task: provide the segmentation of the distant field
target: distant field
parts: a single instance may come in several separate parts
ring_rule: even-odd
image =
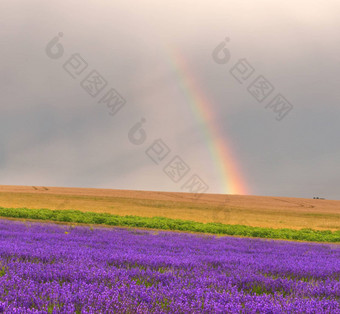
[[[298,230],[286,228],[280,229],[272,228],[256,227],[241,225],[214,223],[203,223],[194,221],[161,217],[145,217],[128,215],[126,216],[115,215],[104,213],[96,213],[88,211],[70,210],[57,210],[43,209],[21,208],[6,208],[0,207],[0,218],[6,218],[12,220],[24,220],[26,224],[29,221],[52,222],[68,224],[74,227],[79,224],[89,226],[91,230],[96,225],[135,228],[141,228],[159,230],[165,230],[212,234],[219,236],[227,235],[258,238],[305,241],[318,242],[340,243],[340,230],[336,231],[324,230],[316,230],[308,228]]]
[[[24,207],[28,208],[69,209],[119,215],[133,215],[145,217],[159,216],[176,219],[191,220],[199,222],[218,222],[226,224],[239,224],[260,227],[283,228],[290,228],[294,229],[309,228],[320,230],[340,230],[340,201],[277,197],[246,196],[211,194],[206,194],[196,200],[192,194],[184,193],[156,192],[100,189],[41,187],[15,186],[0,186],[0,206],[8,208],[19,208]]]

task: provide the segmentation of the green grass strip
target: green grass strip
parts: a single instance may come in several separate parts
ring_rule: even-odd
[[[159,217],[122,216],[103,213],[84,212],[76,210],[61,210],[39,209],[17,208],[6,208],[0,207],[0,217],[6,217],[24,219],[33,219],[60,222],[79,223],[129,227],[149,228],[165,230],[182,231],[197,232],[221,235],[227,235],[253,237],[275,239],[308,241],[319,242],[340,242],[340,229],[334,232],[327,230],[323,231],[310,229],[293,230],[295,229],[280,229],[256,227],[241,225],[232,225],[217,223],[203,223],[192,221]]]

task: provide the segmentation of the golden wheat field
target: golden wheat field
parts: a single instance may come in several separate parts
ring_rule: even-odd
[[[204,222],[218,222],[228,224],[239,224],[262,227],[285,228],[291,228],[295,229],[306,228],[336,230],[340,229],[340,201],[281,197],[246,196],[214,194],[204,194],[199,199],[195,199],[194,195],[187,193],[161,192],[81,188],[22,186],[4,186],[0,187],[0,206],[12,208],[42,208],[66,210],[68,209],[97,212],[103,212],[120,215],[134,215],[150,217],[159,216]]]

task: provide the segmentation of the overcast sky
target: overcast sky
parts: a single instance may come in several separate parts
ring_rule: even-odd
[[[97,187],[123,189],[183,191],[182,186],[195,173],[209,186],[209,193],[226,193],[204,133],[208,124],[218,126],[220,132],[213,142],[226,142],[238,164],[238,176],[245,182],[247,194],[304,197],[320,196],[329,199],[340,199],[340,90],[340,2],[330,0],[248,1],[132,1],[128,0],[102,1],[32,1],[1,0],[0,5],[0,37],[1,41],[0,78],[0,145],[0,184],[47,186]],[[205,123],[195,117],[181,81],[185,80],[173,68],[169,46],[185,60],[201,92],[208,100],[211,116]],[[180,156],[190,169],[183,178],[171,179],[162,170],[174,156]],[[145,152],[157,139],[161,139],[171,151],[156,165]],[[122,96],[125,102],[121,109],[113,115],[104,97],[112,88]],[[270,103],[280,93],[291,109],[285,116],[282,107],[270,107]],[[96,89],[85,80],[95,69],[107,83],[100,79]],[[268,87],[263,95],[252,82],[261,75],[266,79],[261,86]],[[143,118],[143,133],[130,131]],[[226,49],[213,57],[216,46]]]

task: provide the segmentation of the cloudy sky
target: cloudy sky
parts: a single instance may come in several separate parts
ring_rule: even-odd
[[[1,0],[0,5],[0,37],[1,41],[0,78],[0,145],[0,184],[50,186],[95,187],[146,190],[183,191],[183,184],[197,174],[211,193],[241,193],[257,195],[308,197],[318,196],[330,199],[340,199],[340,106],[340,38],[340,1],[273,0],[243,1],[168,1],[92,0],[55,2],[39,0]],[[171,162],[175,156],[186,163],[180,172]],[[221,173],[221,161],[225,162],[226,173]],[[236,180],[242,182],[243,189],[237,189]],[[223,145],[228,156],[220,154]]]

